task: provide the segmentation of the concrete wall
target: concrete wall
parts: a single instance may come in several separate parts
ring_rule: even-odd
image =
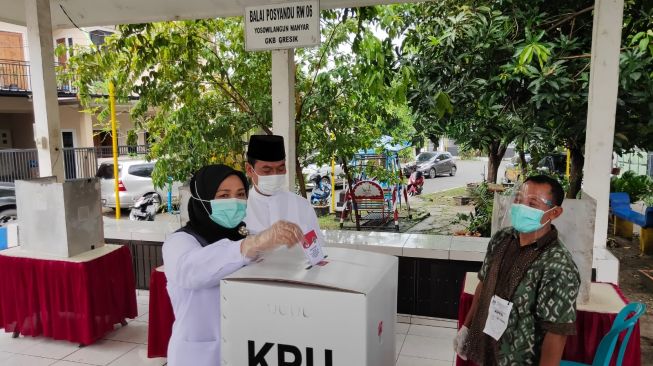
[[[117,108],[116,116],[118,125],[117,127],[118,131],[118,145],[127,145],[127,135],[130,130],[135,128],[135,124],[131,119],[129,112],[129,106],[121,106]],[[110,128],[109,122],[103,123],[105,124],[100,124],[95,116],[92,117],[93,125],[93,129],[96,131],[102,130]],[[138,145],[145,145],[145,132],[141,130],[137,131],[138,137]]]
[[[85,118],[85,114],[80,109],[78,105],[59,105],[60,117],[60,125],[62,130],[74,130],[75,147],[93,147],[92,134],[92,128],[88,124],[87,118]]]
[[[31,101],[27,97],[7,96],[0,96],[0,113],[32,113],[33,105]]]
[[[0,129],[9,129],[12,135],[13,147],[18,149],[35,148],[33,133],[33,125],[34,119],[32,111],[32,104],[27,98],[5,97],[0,97]],[[93,147],[93,131],[102,129],[96,118],[83,112],[78,104],[59,105],[61,130],[74,130],[75,147]],[[119,145],[126,145],[128,130],[135,128],[126,107],[117,113],[118,123]],[[145,145],[145,131],[138,131],[138,145]]]
[[[0,129],[5,130],[9,130],[12,138],[12,148],[17,149],[26,149],[35,148],[33,125],[34,120],[31,113],[0,113]]]
[[[23,113],[6,113],[0,99],[0,129],[7,129],[11,131],[13,148],[22,149],[35,148],[33,127],[34,119],[31,108]],[[91,118],[80,110],[79,105],[59,105],[61,128],[63,130],[70,130],[74,131],[75,147],[93,147],[93,141],[92,134],[93,132]],[[23,98],[3,98],[19,100]],[[31,107],[31,102],[27,104]]]

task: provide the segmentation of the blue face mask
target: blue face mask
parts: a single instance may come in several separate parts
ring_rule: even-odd
[[[210,201],[211,208],[211,212],[209,216],[212,221],[219,225],[229,229],[234,228],[242,222],[246,215],[247,201],[242,199],[231,198],[229,199],[214,199]]]
[[[544,214],[552,210],[544,211],[521,204],[513,204],[511,208],[511,219],[512,225],[519,233],[530,233],[541,229],[546,223],[542,224],[541,221]]]
[[[211,208],[211,212],[209,213],[205,205],[202,205],[212,221],[221,226],[229,229],[234,228],[240,224],[246,216],[247,200],[234,198],[224,199],[220,199],[204,200],[198,197],[190,196],[194,199],[204,202],[210,203]],[[195,181],[195,190],[197,193],[197,184]]]

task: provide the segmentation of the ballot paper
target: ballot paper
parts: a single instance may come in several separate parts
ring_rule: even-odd
[[[302,248],[311,266],[313,266],[323,261],[326,257],[322,249],[322,246],[315,231],[311,229],[311,231],[305,234],[303,243]]]

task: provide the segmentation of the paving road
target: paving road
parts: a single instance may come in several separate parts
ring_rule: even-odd
[[[453,177],[446,175],[439,176],[434,179],[426,179],[423,193],[432,193],[447,190],[453,188],[464,186],[468,183],[473,182],[478,182],[482,181],[484,172],[487,175],[487,161],[477,160],[459,160],[456,162],[457,166],[457,174]],[[500,166],[498,173],[499,183],[503,176],[505,167],[505,161]]]
[[[487,172],[487,161],[479,160],[459,160],[456,162],[457,166],[457,173],[453,178],[448,175],[441,175],[434,179],[426,179],[425,182],[423,193],[433,193],[464,186],[468,183],[475,182],[481,182],[483,178],[483,174]],[[504,174],[505,162],[501,163],[498,173],[498,182],[500,183]],[[311,193],[309,190],[306,197],[310,199]],[[336,193],[339,194],[340,190],[339,188]]]

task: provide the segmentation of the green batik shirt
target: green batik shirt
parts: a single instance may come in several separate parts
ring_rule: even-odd
[[[558,239],[557,231],[554,227],[551,232],[536,242],[523,247],[519,246],[518,234],[513,228],[506,228],[496,233],[490,241],[484,262],[478,274],[479,279],[484,282],[490,266],[501,265],[501,259],[493,260],[493,254],[500,245],[514,245],[519,247],[507,251],[506,254],[513,254],[508,265],[519,266],[519,250],[535,250],[540,247],[545,248],[526,270],[510,301],[514,304],[510,314],[507,329],[500,339],[496,356],[497,365],[534,365],[539,364],[542,345],[546,332],[564,335],[575,335],[576,301],[580,284],[580,275],[570,253]],[[500,288],[504,282],[500,273],[495,293],[499,292]]]

